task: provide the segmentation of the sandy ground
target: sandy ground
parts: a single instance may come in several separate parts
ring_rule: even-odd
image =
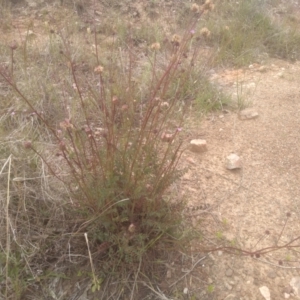
[[[188,171],[181,180],[180,191],[188,199],[191,210],[200,206],[200,210],[191,212],[194,225],[200,227],[209,220],[211,225],[205,232],[206,237],[219,238],[217,245],[226,241],[253,252],[263,248],[276,245],[281,246],[300,235],[300,123],[300,63],[290,64],[275,59],[266,66],[251,66],[246,70],[229,70],[213,75],[212,79],[228,92],[243,97],[243,101],[260,114],[257,118],[249,120],[240,120],[237,113],[230,111],[219,112],[211,115],[200,121],[193,119],[187,131],[189,139],[203,139],[207,141],[208,151],[200,154],[186,151],[183,158],[183,165],[188,167]],[[270,253],[257,258],[233,256],[220,251],[209,254],[198,268],[198,272],[203,272],[208,275],[206,282],[208,289],[199,289],[199,299],[231,299],[237,300],[264,299],[259,290],[263,286],[268,287],[272,299],[284,299],[293,296],[289,283],[292,277],[300,275],[299,246],[295,251],[286,249]],[[242,170],[229,171],[225,167],[226,157],[233,152],[239,155],[242,161]],[[191,291],[197,289],[197,284],[190,284]],[[204,204],[208,207],[206,211],[200,211]],[[197,279],[197,270],[193,275]],[[297,240],[293,245],[300,244]],[[287,219],[287,213],[292,215]],[[264,234],[267,230],[271,234]]]

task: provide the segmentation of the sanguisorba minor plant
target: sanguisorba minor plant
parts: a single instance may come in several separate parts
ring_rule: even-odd
[[[18,85],[18,74],[7,69],[1,69],[0,73],[21,100],[27,104],[52,136],[56,150],[56,159],[49,160],[46,154],[31,139],[24,143],[24,147],[35,152],[46,164],[50,173],[67,186],[72,200],[71,211],[75,212],[79,223],[76,227],[76,234],[87,233],[90,252],[97,252],[101,263],[101,277],[110,272],[116,273],[121,269],[132,270],[132,263],[147,262],[146,253],[155,247],[171,248],[181,218],[181,206],[163,197],[170,186],[180,175],[177,164],[182,152],[180,135],[185,109],[180,97],[184,97],[181,92],[187,83],[188,77],[179,76],[183,70],[183,64],[192,69],[197,51],[193,47],[193,39],[197,32],[197,22],[202,13],[210,9],[211,4],[208,0],[203,6],[193,5],[191,18],[184,34],[171,36],[163,45],[169,50],[161,49],[161,43],[155,42],[149,47],[145,56],[141,56],[140,51],[132,46],[131,25],[128,26],[128,33],[125,41],[112,43],[107,53],[97,45],[97,36],[95,32],[95,51],[91,60],[94,61],[93,73],[81,74],[76,59],[76,51],[72,52],[72,46],[66,35],[59,33],[63,46],[59,63],[67,69],[68,76],[55,85],[61,89],[61,109],[66,117],[56,122],[50,121]],[[146,70],[142,66],[147,64],[152,66]]]

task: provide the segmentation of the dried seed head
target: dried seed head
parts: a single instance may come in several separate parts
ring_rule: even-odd
[[[191,10],[192,11],[196,13],[197,13],[201,10],[200,9],[199,5],[198,5],[194,3],[193,5],[192,3]]]
[[[96,128],[96,130],[95,134],[98,135],[99,135],[105,138],[108,136],[108,130],[104,128]]]
[[[70,128],[68,129],[72,129],[75,127],[71,124],[70,119],[66,119],[63,121],[59,123],[61,124],[59,124],[61,128],[66,130],[66,129]]]
[[[160,50],[160,46],[161,48],[160,43],[156,42],[154,43],[150,46],[151,50],[157,51]]]
[[[206,0],[204,4],[203,4],[201,8],[202,8],[203,11],[211,11],[213,10],[215,6],[211,1],[212,0]]]
[[[14,41],[10,43],[9,47],[10,47],[12,51],[16,50],[18,47],[18,45],[16,41],[14,39]]]
[[[98,66],[94,69],[95,74],[96,73],[97,74],[101,74],[102,73],[104,69],[103,66],[100,65]]]
[[[201,29],[200,32],[201,36],[203,36],[205,38],[209,38],[211,34],[211,33],[208,28],[205,27]]]
[[[32,144],[31,141],[26,141],[23,143],[23,147],[26,149],[31,149],[32,148]]]
[[[160,107],[166,109],[170,107],[168,106],[170,106],[168,102],[162,102],[161,104],[160,102]]]
[[[136,230],[136,226],[132,223],[131,223],[128,228],[128,230],[130,233],[134,233]]]
[[[172,36],[171,42],[176,46],[179,46],[181,42],[181,37],[179,35],[175,34]]]
[[[173,141],[174,136],[173,134],[163,133],[161,137],[161,140],[164,142],[169,142],[169,143]]]
[[[92,129],[89,127],[85,127],[84,129],[87,134],[91,134],[92,133]]]

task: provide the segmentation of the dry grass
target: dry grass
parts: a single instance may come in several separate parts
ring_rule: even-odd
[[[155,1],[145,4],[145,11],[131,4],[122,12],[123,5],[116,1],[112,2],[103,1],[101,9],[79,4],[59,7],[46,7],[35,22],[25,17],[22,23],[16,23],[12,14],[6,14],[6,19],[0,25],[8,43],[0,46],[0,95],[5,100],[1,102],[1,174],[1,227],[4,234],[0,235],[0,296],[9,299],[33,299],[37,297],[66,297],[75,291],[67,284],[83,286],[98,299],[118,299],[125,295],[130,299],[142,299],[151,293],[164,299],[164,293],[172,294],[172,288],[161,291],[155,287],[166,275],[165,263],[181,251],[185,252],[193,235],[183,225],[182,212],[185,204],[175,196],[171,185],[183,172],[176,167],[182,150],[180,133],[184,125],[185,111],[192,110],[202,113],[223,107],[230,101],[207,80],[206,71],[214,65],[232,63],[238,65],[252,62],[258,51],[290,58],[299,40],[290,32],[274,26],[265,13],[257,10],[256,3],[243,1],[236,8],[230,0],[227,4],[217,3],[214,14],[205,14],[204,19],[197,20],[202,13],[200,3],[191,10],[190,3],[169,5]],[[240,23],[251,11],[247,29],[240,29]],[[284,50],[274,37],[280,33],[285,42]],[[165,18],[161,20],[158,13],[163,9]],[[250,27],[254,19],[260,28]],[[252,35],[252,39],[245,38],[245,30]],[[229,20],[232,27],[224,29]],[[226,20],[225,15],[237,15]],[[10,6],[2,6],[10,13]]]

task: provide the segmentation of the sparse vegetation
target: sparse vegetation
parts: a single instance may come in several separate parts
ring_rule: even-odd
[[[31,19],[15,32],[8,20],[0,22],[0,28],[10,36],[5,45],[0,45],[0,110],[1,165],[0,169],[1,191],[0,280],[0,299],[30,299],[38,295],[66,298],[70,291],[66,288],[60,296],[53,294],[51,278],[80,283],[100,299],[118,299],[122,296],[132,299],[143,299],[166,274],[165,266],[171,255],[188,252],[192,238],[197,236],[187,229],[183,214],[185,203],[172,188],[174,183],[185,172],[177,167],[183,148],[182,134],[186,113],[192,109],[204,114],[230,104],[230,98],[211,83],[207,74],[209,68],[225,64],[246,65],[266,54],[297,60],[300,37],[297,32],[271,21],[267,6],[262,9],[255,0],[235,2],[227,1],[211,2],[177,5],[175,11],[183,17],[176,23],[176,17],[170,13],[167,5],[153,0],[147,7],[146,18],[139,23],[134,21],[140,13],[128,6],[126,11],[109,11],[123,8],[119,2],[102,1],[104,16],[95,9],[79,4],[55,8],[52,16],[46,8],[39,17],[36,25]],[[161,8],[168,17],[161,23],[151,24],[150,20],[157,19]],[[11,12],[14,7],[5,3],[2,7]],[[213,293],[215,285],[208,285],[207,292]],[[223,241],[222,232],[217,231],[216,238]],[[243,100],[238,100],[238,108],[242,108]]]
[[[299,59],[299,51],[297,50],[300,44],[300,36],[297,23],[290,23],[286,20],[278,22],[272,13],[274,9],[271,2],[266,1],[264,2],[257,0],[251,0],[249,1],[219,1],[216,6],[214,13],[209,16],[208,20],[205,20],[205,25],[211,32],[210,38],[207,42],[207,45],[213,48],[216,52],[214,59],[215,64],[242,66],[248,65],[254,62],[264,63],[269,56],[293,60]]]

